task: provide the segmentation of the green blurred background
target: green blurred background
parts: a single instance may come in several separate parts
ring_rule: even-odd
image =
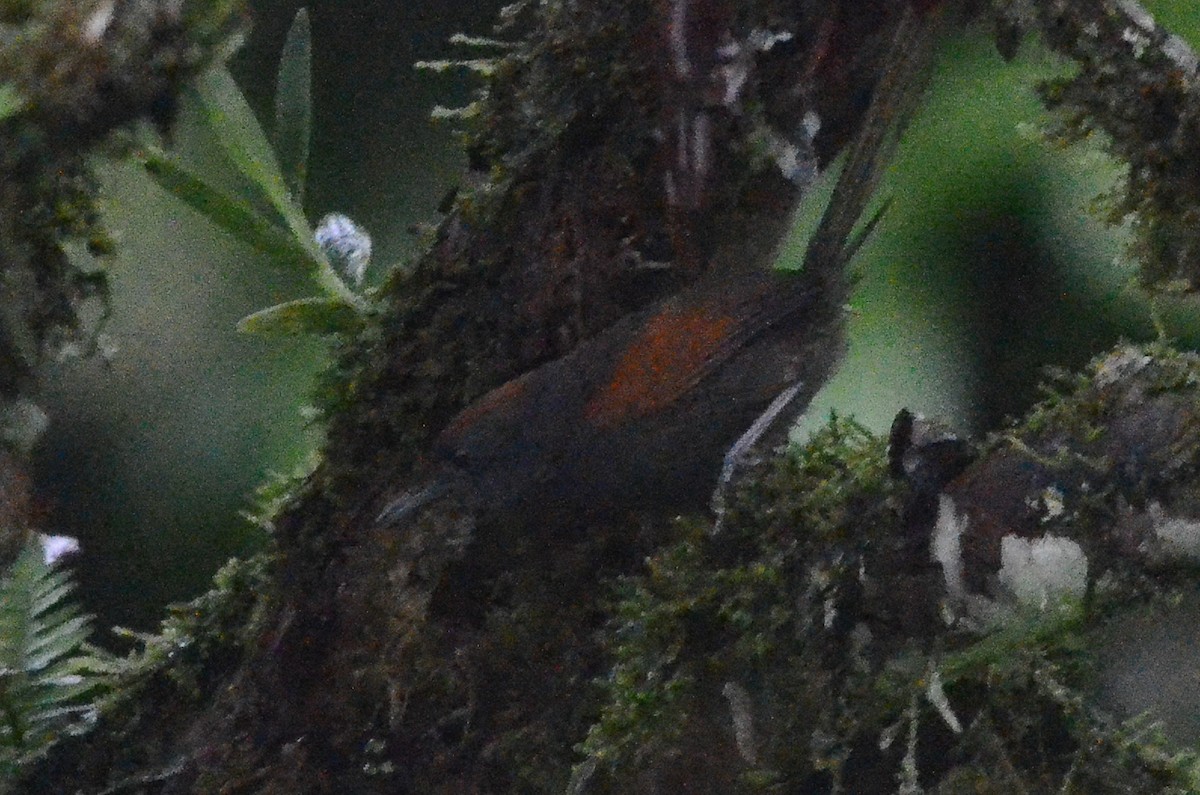
[[[53,423],[38,452],[38,480],[55,532],[77,535],[85,548],[77,567],[87,603],[104,624],[152,628],[164,603],[196,595],[223,560],[263,544],[262,532],[240,517],[257,485],[270,473],[298,467],[320,437],[300,413],[324,354],[321,343],[244,338],[233,330],[237,320],[251,311],[312,292],[311,286],[275,271],[159,190],[132,165],[104,166],[106,219],[120,236],[121,254],[111,266],[115,313],[108,329],[120,349],[110,363],[72,360],[52,368],[44,382]],[[1122,172],[1093,145],[1058,150],[1039,141],[1036,130],[1047,121],[1032,90],[1038,78],[1065,68],[1029,41],[1015,63],[1004,64],[983,32],[949,41],[925,109],[911,129],[886,188],[894,204],[859,262],[850,354],[838,376],[809,408],[808,422],[822,421],[831,409],[854,414],[881,431],[902,406],[947,419],[965,431],[991,427],[1035,401],[1038,374],[1045,365],[1076,366],[1122,337],[1153,337],[1151,303],[1130,285],[1134,270],[1123,258],[1124,230],[1104,226],[1094,198],[1115,186]],[[360,2],[307,2],[313,23],[315,129],[306,209],[313,220],[334,209],[348,214],[372,232],[377,267],[402,261],[414,251],[409,225],[433,218],[437,202],[453,184],[463,161],[450,131],[427,121],[432,106],[464,103],[471,83],[464,75],[414,73],[413,61],[468,55],[445,44],[453,32],[486,33],[501,2]],[[232,68],[261,119],[270,119],[275,66],[288,25],[302,2],[256,0],[253,30]],[[1200,43],[1200,13],[1192,0],[1146,2],[1168,28]],[[1158,302],[1155,308],[1170,333],[1192,347],[1200,342],[1200,324],[1192,302]],[[200,136],[185,110],[175,143],[207,173],[221,174],[213,143]],[[799,258],[802,235],[781,256]]]

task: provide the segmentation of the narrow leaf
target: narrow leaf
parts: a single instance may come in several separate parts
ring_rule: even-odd
[[[226,67],[222,65],[208,70],[194,85],[194,92],[205,112],[205,117],[213,133],[232,163],[258,192],[283,218],[294,241],[307,252],[307,261],[318,263],[316,280],[329,295],[353,304],[358,300],[335,272],[317,247],[310,228],[301,208],[290,196],[277,161],[262,128]]]
[[[59,603],[63,595],[69,592],[74,587],[67,572],[61,569],[52,571],[53,576],[40,581],[37,585],[37,590],[31,595],[30,612],[35,615],[40,615]]]
[[[468,46],[473,47],[489,47],[503,49],[513,49],[517,46],[515,42],[501,40],[493,38],[468,35],[460,32],[451,35],[448,40],[451,44]]]
[[[482,58],[480,59],[441,60],[418,61],[413,64],[413,68],[417,70],[429,71],[439,74],[454,69],[463,69],[485,77],[492,76],[496,70],[498,59],[492,58]]]
[[[310,147],[311,125],[311,31],[307,9],[301,8],[297,13],[287,36],[282,53],[276,85],[274,143],[284,180],[295,204],[302,207]]]
[[[461,120],[465,121],[478,117],[482,111],[482,104],[474,102],[465,106],[456,108],[451,108],[439,105],[435,105],[430,112],[430,118],[436,121],[451,120]]]
[[[40,619],[45,627],[27,646],[28,659],[27,668],[31,670],[41,670],[57,659],[71,653],[85,641],[90,633],[90,615],[77,615],[78,609],[65,613],[56,613]]]
[[[215,137],[234,166],[285,221],[295,239],[311,249],[316,248],[311,239],[311,231],[298,205],[292,201],[271,145],[244,96],[226,67],[222,65],[208,70],[194,84],[195,93],[205,113],[205,118]]]
[[[66,717],[84,716],[95,711],[95,707],[91,705],[79,705],[75,706],[56,707],[31,714],[31,723],[43,723]],[[85,694],[88,690],[83,690],[73,694],[73,698]]]
[[[148,148],[142,155],[143,165],[160,186],[203,215],[212,223],[266,256],[278,267],[319,272],[323,265],[322,261],[304,246],[293,236],[261,215],[247,201],[231,197],[210,185],[181,164],[160,151]]]
[[[72,601],[66,601],[53,607],[53,609],[33,614],[41,626],[57,626],[81,616],[81,611],[78,605]],[[33,644],[40,646],[43,639],[41,635],[33,639]]]
[[[207,70],[196,81],[192,89],[203,111],[203,117],[215,136],[217,142],[240,173],[247,177],[269,203],[282,214],[290,203],[277,160],[265,133],[226,66],[219,65]]]
[[[287,302],[258,311],[242,319],[238,325],[238,330],[245,333],[272,335],[329,334],[354,331],[361,321],[358,311],[351,305],[337,298],[313,297]]]
[[[33,595],[30,611],[33,615],[40,615],[61,602],[63,596],[70,592],[74,587],[67,572],[63,570],[55,570],[52,576],[39,583],[37,592]]]

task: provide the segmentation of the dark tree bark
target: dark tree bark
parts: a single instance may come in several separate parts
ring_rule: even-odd
[[[475,792],[876,791],[923,786],[940,791],[1058,791],[1080,766],[1102,759],[1111,781],[1165,787],[1179,771],[1083,724],[1092,717],[1058,687],[1058,647],[1042,648],[1039,625],[1009,641],[1016,673],[994,674],[1003,652],[978,664],[981,627],[1007,609],[991,591],[1004,537],[1028,538],[1051,511],[1051,487],[1081,493],[1085,475],[1055,468],[1056,456],[1108,462],[1088,485],[1107,496],[1087,517],[1129,509],[1123,525],[1053,525],[1091,560],[1088,600],[1100,574],[1162,564],[1128,552],[1158,531],[1140,471],[1162,467],[1173,485],[1196,472],[1191,427],[1193,363],[1125,351],[1069,393],[1089,422],[1080,430],[1072,413],[998,443],[971,470],[926,476],[921,444],[898,437],[891,479],[884,450],[843,427],[830,432],[797,473],[754,466],[719,534],[667,518],[704,513],[726,450],[784,387],[801,381],[800,405],[818,388],[839,356],[846,245],[877,166],[861,156],[887,150],[874,114],[903,110],[919,93],[922,58],[938,25],[974,16],[954,3],[688,0],[611,0],[599,3],[517,3],[504,33],[520,43],[498,63],[470,141],[471,171],[415,271],[394,274],[360,338],[347,341],[329,388],[327,458],[280,512],[270,555],[223,571],[219,590],[177,615],[90,736],[65,740],[29,781],[27,791],[142,792]],[[1160,115],[1183,129],[1194,105],[1195,61],[1126,3],[1043,2],[1001,8],[1004,25],[1037,27],[1065,49],[1141,96],[1149,83],[1170,95]],[[853,157],[841,189],[850,213],[828,223],[799,276],[768,275],[774,250],[812,176],[850,143]],[[1111,133],[1130,160],[1145,153],[1100,98],[1111,86],[1085,72],[1053,95]],[[1167,169],[1180,189],[1149,208],[1175,226],[1192,213],[1183,145]],[[997,507],[1042,499],[1040,513],[995,519]],[[1154,482],[1154,510],[1172,514],[1171,487]],[[959,552],[934,555],[940,537]],[[1146,409],[1144,395],[1173,394]]]

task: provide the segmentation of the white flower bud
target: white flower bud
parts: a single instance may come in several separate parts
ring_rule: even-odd
[[[371,257],[372,243],[370,236],[356,225],[349,217],[339,213],[329,213],[321,219],[314,234],[315,241],[336,268],[346,275],[356,287],[360,286]]]

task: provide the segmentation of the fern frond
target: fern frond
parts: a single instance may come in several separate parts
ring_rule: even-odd
[[[68,599],[74,588],[69,572],[46,560],[41,545],[35,540],[23,550],[0,579],[0,766],[11,769],[43,752],[58,736],[83,730],[93,720],[96,709],[93,696],[112,679],[112,665],[106,662],[102,651],[84,645],[91,628],[91,616],[83,614],[77,605]]]

